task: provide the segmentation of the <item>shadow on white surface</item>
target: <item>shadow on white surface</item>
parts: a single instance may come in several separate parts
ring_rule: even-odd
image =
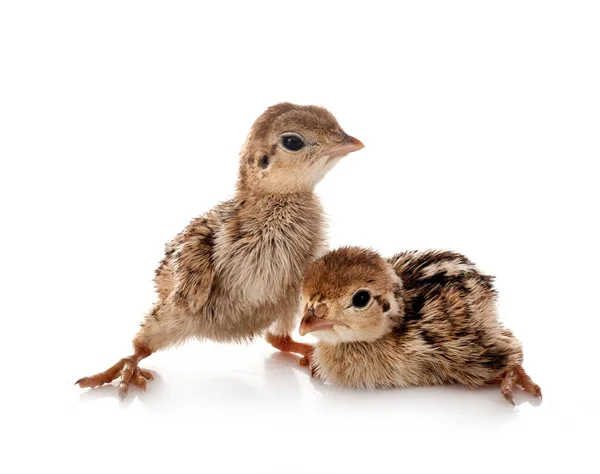
[[[79,397],[80,401],[87,404],[106,398],[116,400],[123,410],[138,403],[152,412],[183,410],[187,408],[233,411],[254,407],[285,408],[289,410],[305,410],[308,406],[317,414],[333,417],[348,415],[380,417],[393,413],[395,417],[422,417],[426,419],[460,419],[471,423],[500,424],[509,423],[517,417],[520,405],[539,406],[542,402],[519,389],[515,391],[516,408],[507,403],[501,395],[497,385],[470,390],[460,385],[395,389],[388,389],[373,391],[351,389],[326,384],[309,376],[308,370],[298,365],[298,357],[291,354],[276,352],[265,358],[261,377],[250,377],[245,373],[216,376],[202,374],[173,376],[165,368],[165,377],[153,370],[155,379],[149,383],[146,393],[132,386],[128,395],[123,401],[119,398],[116,383],[82,392]]]

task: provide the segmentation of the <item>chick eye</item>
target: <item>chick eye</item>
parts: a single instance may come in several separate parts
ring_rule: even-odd
[[[365,307],[369,302],[371,297],[370,293],[368,291],[364,290],[360,290],[354,294],[352,300],[352,304],[354,307],[361,308]]]
[[[304,141],[299,137],[295,135],[287,135],[282,137],[281,142],[284,148],[291,151],[298,151],[304,147],[305,145]]]

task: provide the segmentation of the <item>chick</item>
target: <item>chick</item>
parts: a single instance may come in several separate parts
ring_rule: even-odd
[[[532,382],[522,366],[523,359],[522,346],[515,336],[498,321],[496,310],[496,292],[492,284],[493,277],[481,273],[472,262],[462,255],[447,251],[404,252],[386,260],[373,251],[355,247],[346,247],[328,253],[310,266],[303,280],[302,293],[305,314],[300,325],[300,336],[312,332],[319,340],[309,358],[313,374],[328,381],[347,386],[364,388],[399,387],[460,383],[471,388],[492,383],[499,383],[503,397],[513,404],[513,385],[518,384],[536,397],[542,398],[540,387]]]
[[[308,265],[324,252],[323,210],[313,190],[316,185],[341,158],[364,147],[360,141],[346,134],[331,113],[320,107],[281,103],[270,107],[255,121],[240,154],[239,176],[235,196],[194,220],[166,246],[165,255],[155,273],[155,283],[158,299],[146,315],[133,342],[134,354],[120,360],[106,371],[78,380],[79,387],[96,387],[120,377],[119,392],[124,397],[132,383],[144,390],[152,375],[138,367],[139,361],[154,352],[182,342],[191,337],[216,341],[244,341],[265,333],[268,341],[278,349],[306,354],[311,346],[293,341],[290,335],[295,326],[302,277]]]

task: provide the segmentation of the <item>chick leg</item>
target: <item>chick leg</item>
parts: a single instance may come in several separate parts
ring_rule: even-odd
[[[538,385],[534,383],[530,377],[523,368],[522,366],[516,366],[515,370],[517,378],[517,383],[522,386],[524,390],[538,398],[542,399],[542,394],[541,389]]]
[[[311,376],[315,376],[315,370],[311,363],[311,358],[313,350],[312,345],[294,341],[289,335],[276,335],[272,333],[268,333],[266,336],[266,340],[274,347],[285,352],[292,352],[304,355],[299,361],[299,365],[309,367],[311,371]]]
[[[517,377],[513,369],[508,369],[505,374],[503,379],[501,383],[501,392],[505,399],[510,403],[514,405],[513,396],[513,390]]]
[[[309,360],[313,350],[312,345],[295,341],[290,336],[296,323],[295,313],[291,312],[290,313],[276,321],[274,323],[269,329],[265,337],[266,341],[281,351],[298,353],[303,356],[299,361],[300,365],[309,365]]]
[[[182,341],[192,334],[191,318],[168,297],[167,300],[158,302],[148,314],[133,342],[134,354],[121,359],[107,370],[91,376],[81,378],[75,383],[83,388],[88,387],[92,388],[110,383],[120,376],[119,393],[122,398],[126,396],[131,383],[145,391],[146,382],[153,379],[152,373],[138,367],[139,361],[147,357],[152,353]]]
[[[278,335],[271,333],[267,333],[265,340],[269,343],[274,347],[281,351],[288,352],[292,352],[300,354],[304,356],[304,358],[309,358],[312,352],[312,347],[310,344],[302,343],[295,341],[288,335]]]

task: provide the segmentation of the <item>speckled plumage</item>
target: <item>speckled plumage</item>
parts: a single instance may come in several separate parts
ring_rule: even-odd
[[[522,344],[498,319],[496,309],[496,294],[491,277],[482,273],[463,255],[446,251],[404,252],[386,260],[373,251],[350,247],[330,252],[310,266],[304,278],[302,293],[307,313],[302,323],[305,332],[329,319],[335,322],[333,327],[313,332],[319,339],[311,356],[311,365],[315,374],[326,380],[347,386],[364,388],[397,387],[459,383],[472,387],[514,379],[538,397],[542,392],[527,376],[521,366],[523,359]],[[371,295],[370,304],[364,308],[352,307],[352,297],[358,290],[367,290]],[[512,402],[512,394],[506,389],[509,382],[503,385],[504,396]],[[321,320],[314,309],[320,307]]]
[[[272,324],[277,322],[281,333],[289,334],[294,326],[301,280],[306,266],[323,252],[324,242],[322,209],[316,196],[311,193],[273,195],[262,197],[248,196],[221,204],[204,216],[195,220],[167,246],[166,256],[157,270],[155,281],[158,294],[162,295],[142,325],[142,330],[136,339],[144,344],[165,347],[191,336],[219,341],[240,341],[260,335]]]
[[[254,123],[240,155],[240,168],[236,194],[233,199],[217,206],[201,217],[195,219],[166,246],[165,256],[156,271],[155,280],[158,300],[147,314],[134,341],[135,354],[123,359],[106,371],[77,381],[81,387],[95,387],[121,376],[120,393],[126,395],[130,381],[144,389],[148,373],[140,370],[137,365],[140,360],[154,352],[182,342],[191,337],[221,341],[242,341],[267,332],[267,340],[277,348],[303,353],[309,346],[291,340],[290,334],[295,324],[301,280],[307,266],[323,252],[325,247],[323,211],[313,189],[329,170],[344,156],[363,147],[362,143],[344,132],[332,114],[323,108],[282,103],[268,108]],[[300,139],[304,145],[299,151],[284,147],[284,138],[290,135]]]

